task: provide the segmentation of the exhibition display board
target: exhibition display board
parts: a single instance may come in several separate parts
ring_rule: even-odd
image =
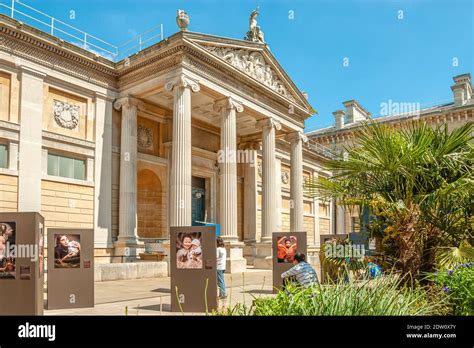
[[[94,229],[70,229],[48,228],[48,288],[47,292],[48,296],[47,305],[47,309],[58,309],[94,307]]]
[[[1,291],[0,302],[0,315],[43,315],[44,302],[43,295],[44,273],[44,218],[38,213],[0,213],[0,287]]]
[[[275,292],[282,288],[283,284],[283,279],[281,278],[281,274],[293,267],[294,255],[298,252],[305,254],[307,257],[307,239],[306,232],[274,232],[272,238],[273,260],[273,287]]]
[[[172,312],[210,312],[217,308],[217,282],[216,259],[216,233],[215,226],[191,226],[187,227],[170,227],[170,264],[171,286],[171,308]]]

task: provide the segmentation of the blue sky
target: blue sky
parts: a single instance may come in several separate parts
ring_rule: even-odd
[[[381,104],[388,101],[418,103],[422,106],[452,101],[452,76],[468,72],[474,75],[474,0],[258,0],[195,0],[191,1],[165,0],[22,0],[27,4],[113,44],[123,43],[134,35],[159,24],[164,24],[165,38],[178,30],[175,21],[177,8],[184,9],[191,17],[190,31],[242,39],[247,30],[249,13],[258,5],[260,9],[258,22],[265,34],[265,38],[272,52],[299,88],[309,94],[311,103],[320,114],[306,121],[306,131],[333,125],[332,111],[343,108],[342,101],[356,99],[375,116],[380,114]],[[69,18],[73,10],[75,19]],[[12,0],[0,0],[1,4]]]

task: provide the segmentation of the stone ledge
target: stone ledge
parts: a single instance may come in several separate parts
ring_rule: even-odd
[[[168,266],[167,262],[136,262],[131,263],[123,263],[101,264],[95,264],[95,282],[103,281],[124,280],[128,279],[151,278],[159,278],[168,277]]]

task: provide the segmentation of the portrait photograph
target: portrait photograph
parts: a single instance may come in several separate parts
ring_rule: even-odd
[[[78,234],[54,234],[55,248],[54,252],[55,258],[55,268],[80,268],[80,256],[81,252],[80,235]]]
[[[277,263],[293,263],[295,255],[297,251],[297,237],[289,235],[287,236],[283,236],[277,239]]]
[[[0,279],[15,279],[16,261],[14,257],[10,256],[9,251],[15,246],[16,240],[16,222],[0,222]]]
[[[196,232],[194,233],[178,233],[176,241],[176,259],[178,269],[203,269],[203,256],[201,244],[202,240],[201,232]]]

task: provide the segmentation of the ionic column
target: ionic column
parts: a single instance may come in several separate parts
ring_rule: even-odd
[[[115,109],[122,111],[121,134],[121,145],[120,150],[121,154],[120,165],[119,222],[119,242],[129,245],[136,245],[138,240],[137,231],[137,112],[139,107],[141,108],[143,103],[134,97],[128,96],[116,100],[114,104]]]
[[[262,228],[261,243],[271,243],[272,233],[276,231],[276,200],[277,198],[276,185],[275,150],[275,131],[281,129],[281,124],[272,118],[261,120],[256,124],[262,128],[263,149],[262,153],[263,157],[262,190]]]
[[[297,232],[304,231],[303,184],[303,148],[302,144],[308,140],[302,132],[294,132],[286,136],[287,141],[291,142],[291,151],[290,158],[291,162],[290,179],[290,197],[292,205],[290,211],[290,232]]]
[[[170,92],[174,91],[173,116],[172,146],[171,155],[171,168],[169,198],[170,219],[169,226],[191,226],[192,200],[192,162],[191,155],[192,151],[191,132],[191,91],[196,92],[200,90],[199,84],[195,81],[183,75],[181,75],[169,81],[165,85],[165,89]]]
[[[220,169],[220,188],[219,192],[220,202],[220,217],[221,233],[222,237],[225,241],[234,242],[238,241],[237,222],[237,174],[236,117],[236,113],[244,111],[242,105],[230,97],[219,101],[214,106],[214,110],[221,113],[221,147],[219,159]]]

